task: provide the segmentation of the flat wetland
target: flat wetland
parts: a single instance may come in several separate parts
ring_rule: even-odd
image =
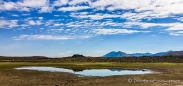
[[[183,63],[142,63],[114,62],[71,62],[73,63],[65,62],[61,63],[61,62],[57,63],[47,62],[40,62],[42,63],[36,62],[1,62],[0,65],[0,86],[182,86],[183,84]],[[126,68],[149,69],[159,73],[146,74],[140,75],[120,75],[101,77],[87,77],[79,77],[76,75],[71,73],[61,72],[49,72],[45,71],[25,70],[15,70],[14,68],[20,67],[24,67],[25,66],[37,66],[54,67],[72,69],[77,69],[79,70],[97,68],[97,69],[104,68]],[[153,82],[149,82],[153,80],[157,80]],[[143,82],[141,80],[147,80]],[[175,82],[175,81],[179,81],[180,82]]]

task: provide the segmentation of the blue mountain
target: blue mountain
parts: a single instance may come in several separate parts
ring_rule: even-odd
[[[129,55],[132,56],[138,56],[136,57],[143,56],[152,56],[154,54],[150,53],[146,52],[148,53],[134,53]]]
[[[119,52],[112,51],[108,53],[103,56],[104,57],[106,58],[111,57],[115,58],[116,57],[126,57],[133,56],[137,57],[144,56],[163,56],[173,52],[175,51],[173,51],[161,52],[153,54],[151,53],[146,52],[148,53],[136,53],[128,54],[124,52],[118,51]]]
[[[175,52],[174,51],[170,51],[172,50],[165,52],[161,52],[151,55],[154,56],[163,56],[171,52]]]
[[[170,52],[166,54],[164,55],[166,56],[183,56],[183,51],[172,51],[174,52]]]
[[[107,57],[105,58],[110,57],[121,57],[130,56],[130,55],[120,51],[117,52],[113,51],[111,52],[110,52],[103,56],[103,57]]]

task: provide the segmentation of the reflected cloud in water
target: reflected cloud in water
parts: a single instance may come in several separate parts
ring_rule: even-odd
[[[151,70],[143,69],[114,69],[116,68],[110,69],[86,69],[82,71],[83,70],[78,71],[74,71],[71,69],[60,68],[52,67],[42,67],[32,66],[28,66],[30,67],[26,67],[14,68],[17,70],[33,70],[42,71],[57,72],[66,72],[76,74],[80,76],[106,76],[121,75],[130,75],[145,74],[149,74],[153,72]]]

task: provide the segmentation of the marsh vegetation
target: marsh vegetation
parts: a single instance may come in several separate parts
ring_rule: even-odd
[[[53,86],[57,85],[64,86],[133,86],[160,86],[165,85],[170,86],[183,85],[183,65],[180,61],[183,58],[179,57],[161,57],[167,59],[165,60],[170,61],[172,60],[172,62],[163,62],[161,59],[162,62],[138,62],[139,57],[137,58],[116,58],[117,59],[111,58],[107,58],[109,59],[98,57],[95,58],[91,57],[78,57],[56,58],[51,58],[43,57],[45,58],[35,57],[18,57],[14,58],[10,57],[7,58],[3,57],[4,58],[0,58],[1,62],[0,63],[0,86]],[[70,69],[68,70],[79,71],[95,69],[147,69],[158,72],[160,73],[145,74],[141,75],[119,75],[100,77],[96,76],[88,77],[80,77],[77,75],[72,73],[62,72],[50,72],[46,71],[26,70],[15,70],[15,68],[23,67],[24,67],[28,66],[50,67],[52,67]],[[153,79],[160,80],[168,81],[173,80],[178,80],[181,82],[170,82],[172,83],[164,82],[146,83],[142,82],[130,83],[129,84],[128,79],[133,79],[144,80],[142,79],[151,80],[155,80]],[[129,62],[126,60],[125,62],[124,59],[128,59],[130,61]],[[133,59],[137,59],[136,63]],[[143,57],[139,59],[143,59],[146,57]],[[99,62],[101,61],[99,60],[105,60],[103,61]],[[123,61],[120,61],[120,59],[123,60]],[[179,61],[179,62],[176,63],[176,61]],[[172,59],[168,59],[166,58],[170,58]]]

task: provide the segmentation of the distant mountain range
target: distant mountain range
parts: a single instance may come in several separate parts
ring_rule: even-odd
[[[104,55],[103,57],[107,57],[105,58],[110,57],[125,57],[134,56],[138,57],[143,56],[183,56],[183,51],[173,51],[161,52],[153,54],[151,53],[146,52],[148,53],[136,53],[128,54],[124,52],[119,51],[117,52],[113,51],[111,52],[110,52]]]
[[[169,54],[165,54],[165,56],[183,56],[183,51],[174,51],[172,52],[167,53]]]

